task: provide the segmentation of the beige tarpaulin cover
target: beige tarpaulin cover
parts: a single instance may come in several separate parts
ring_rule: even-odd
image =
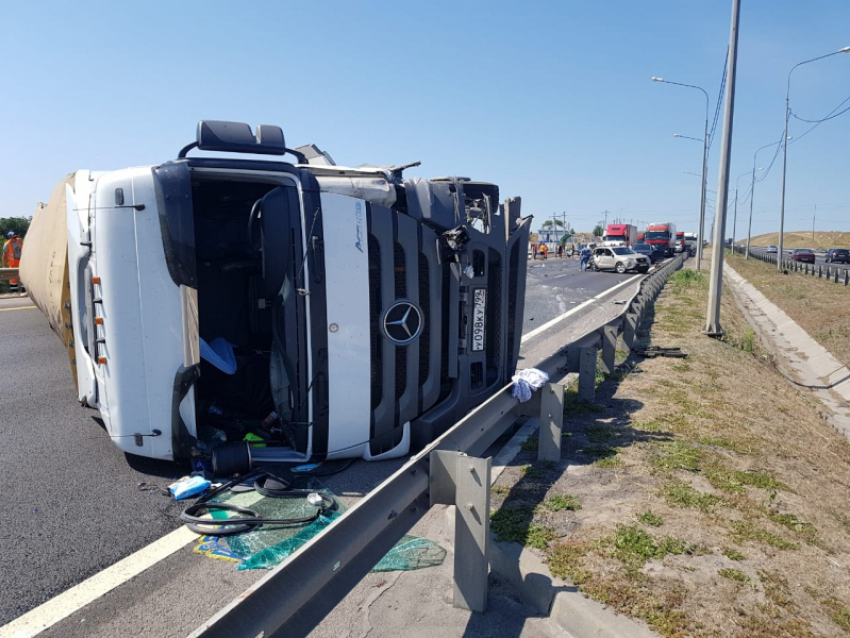
[[[20,267],[20,277],[26,288],[30,298],[46,316],[52,329],[65,341],[66,340],[65,319],[63,315],[63,303],[69,298],[67,276],[66,184],[70,184],[73,190],[75,174],[72,173],[60,182],[55,188],[47,205],[40,204],[36,210],[25,238]]]

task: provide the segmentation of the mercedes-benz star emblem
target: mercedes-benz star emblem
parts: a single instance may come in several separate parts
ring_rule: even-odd
[[[397,344],[402,345],[410,343],[420,335],[423,325],[423,318],[420,310],[413,302],[402,300],[395,303],[384,313],[383,324],[383,330],[386,337],[391,341]]]

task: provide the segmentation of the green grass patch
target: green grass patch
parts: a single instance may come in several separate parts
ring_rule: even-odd
[[[536,468],[530,465],[520,467],[521,471],[525,477],[532,479],[542,478],[543,474],[543,470],[539,468]]]
[[[750,578],[745,574],[737,570],[730,568],[723,568],[718,571],[719,575],[730,580],[741,583],[746,583],[750,581]]]
[[[726,557],[732,560],[736,561],[740,561],[745,560],[745,556],[741,553],[731,548],[724,548],[722,552]]]
[[[575,585],[580,585],[588,581],[593,574],[581,567],[581,559],[590,551],[591,547],[588,543],[560,543],[553,547],[547,559],[549,569],[554,577],[571,580]]]
[[[539,435],[535,434],[528,437],[525,441],[521,442],[520,446],[522,450],[527,451],[537,451],[539,447]]]
[[[491,491],[495,494],[501,496],[505,496],[509,494],[511,490],[511,488],[507,486],[497,485],[491,486]]]
[[[651,510],[646,511],[638,516],[638,521],[646,525],[654,527],[660,527],[663,523],[663,519],[659,516],[651,512]]]
[[[758,471],[748,472],[732,470],[719,465],[706,469],[705,475],[713,487],[731,493],[743,493],[745,485],[773,491],[780,489],[788,489],[785,485],[775,480],[773,476],[765,472]]]
[[[676,364],[672,366],[672,370],[679,372],[688,372],[691,370],[691,366],[689,364],[685,363],[679,363],[681,364]]]
[[[703,273],[694,270],[686,269],[682,269],[673,273],[668,280],[672,285],[672,293],[679,294],[693,288],[705,288],[708,284],[708,280]]]
[[[593,466],[601,468],[608,468],[608,469],[620,467],[623,464],[618,453],[616,455],[599,458],[592,463]]]
[[[604,407],[582,400],[579,396],[577,390],[571,388],[565,389],[564,406],[564,416],[572,416],[589,413],[599,413],[604,411]]]
[[[656,421],[631,421],[631,427],[636,430],[651,433],[655,433],[664,431],[667,429],[665,425]]]
[[[634,525],[626,526],[620,525],[612,538],[600,540],[600,548],[623,563],[627,571],[633,573],[639,570],[649,559],[662,559],[668,555],[679,555],[690,552],[696,548],[687,544],[684,540],[669,536],[658,538],[651,535]]]
[[[806,543],[814,545],[818,544],[817,530],[813,524],[800,520],[795,514],[782,514],[771,512],[769,515],[770,520],[776,522],[799,535]]]
[[[715,506],[722,503],[722,499],[714,495],[701,492],[697,490],[685,483],[671,483],[663,488],[663,495],[669,504],[674,506],[686,508],[694,508],[704,511],[708,511]]]
[[[540,549],[545,549],[550,541],[554,538],[554,532],[551,528],[533,523],[534,508],[529,506],[505,506],[491,513],[491,526],[496,536],[496,540],[502,542],[517,542],[529,547]]]
[[[555,512],[564,510],[575,511],[582,508],[581,504],[577,502],[576,498],[574,496],[567,494],[562,495],[556,495],[548,499],[543,503],[543,507]]]
[[[752,541],[762,543],[778,549],[787,550],[795,550],[799,549],[799,545],[788,541],[780,536],[757,526],[751,521],[733,521],[731,524],[732,528],[731,537],[735,542]]]
[[[563,439],[564,438],[567,438],[572,437],[572,432],[567,432],[563,431],[561,435]]]
[[[662,453],[652,459],[652,463],[655,467],[667,469],[680,469],[692,472],[697,472],[700,468],[700,464],[704,453],[698,448],[685,442],[679,440],[659,443],[658,446]]]

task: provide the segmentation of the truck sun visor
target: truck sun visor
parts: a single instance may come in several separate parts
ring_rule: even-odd
[[[205,360],[226,374],[231,375],[235,374],[237,369],[237,365],[232,345],[224,338],[218,337],[208,343],[202,338],[200,338],[200,352],[201,358]]]

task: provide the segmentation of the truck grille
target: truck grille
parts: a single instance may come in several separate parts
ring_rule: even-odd
[[[441,353],[430,346],[441,344],[443,306],[442,299],[442,275],[437,253],[437,237],[432,230],[409,217],[379,205],[367,204],[369,261],[370,321],[370,341],[372,357],[370,453],[376,456],[397,446],[403,435],[403,424],[413,419],[436,402],[440,389]],[[406,345],[395,344],[383,335],[383,318],[388,309],[399,300],[409,300],[421,311],[422,326],[419,338]]]

